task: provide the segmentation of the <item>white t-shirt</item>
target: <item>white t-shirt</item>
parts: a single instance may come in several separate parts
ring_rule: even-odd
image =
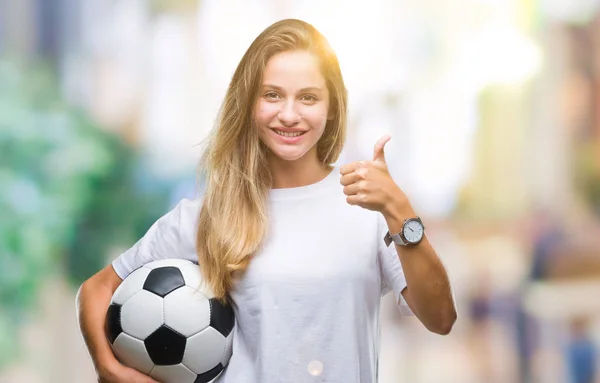
[[[383,238],[388,228],[380,213],[347,204],[340,180],[339,168],[335,168],[330,175],[317,183],[306,186],[271,190],[269,203],[271,224],[270,234],[262,250],[251,262],[249,268],[231,293],[236,320],[233,338],[233,355],[219,382],[224,383],[296,383],[323,382],[366,383],[377,382],[379,343],[379,318],[380,298],[389,291],[394,291],[399,309],[406,314],[412,314],[400,292],[407,286],[395,246],[386,247]],[[189,201],[184,199],[171,211],[157,221],[141,240],[111,263],[121,279],[143,264],[162,258],[183,258],[196,261],[195,236],[200,200]]]

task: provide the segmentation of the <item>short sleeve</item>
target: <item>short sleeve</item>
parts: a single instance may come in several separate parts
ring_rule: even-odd
[[[171,210],[156,221],[148,230],[143,237],[129,249],[117,257],[112,263],[113,268],[120,278],[124,279],[133,271],[147,263],[157,260],[169,258],[181,258],[195,261],[195,232],[200,203],[196,200],[183,199]]]
[[[378,213],[378,260],[380,271],[382,284],[381,289],[381,296],[385,295],[391,291],[393,291],[396,299],[395,300],[402,314],[407,315],[414,315],[401,293],[407,286],[407,284],[397,251],[392,243],[388,248],[383,239],[388,230],[386,220]]]

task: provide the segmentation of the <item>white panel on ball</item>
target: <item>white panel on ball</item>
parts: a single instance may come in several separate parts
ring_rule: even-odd
[[[192,263],[186,264],[188,265],[178,266],[184,278],[184,280],[187,286],[205,293],[206,288],[198,265]],[[206,294],[209,299],[214,297],[211,292],[210,294]]]
[[[187,337],[189,337],[207,328],[210,324],[210,304],[207,298],[195,290],[187,286],[183,286],[165,296],[163,301],[165,318],[164,323],[170,328]]]
[[[121,325],[124,332],[138,339],[143,340],[162,325],[164,320],[163,315],[163,298],[145,290],[140,290],[131,297],[121,308]]]
[[[155,366],[155,367],[150,374],[151,377],[163,383],[194,383],[197,376],[196,374],[182,364],[167,366]]]
[[[122,305],[134,294],[142,289],[150,270],[145,268],[141,267],[131,273],[119,286],[114,293],[112,301],[117,304]]]
[[[231,331],[229,335],[227,336],[226,341],[225,352],[224,350],[223,356],[221,360],[221,364],[226,367],[232,355],[232,351],[233,337],[234,331]]]
[[[121,333],[116,339],[113,345],[112,344],[113,351],[118,360],[125,365],[135,369],[146,374],[150,373],[154,365],[147,352],[143,341],[136,339],[131,336],[124,333]]]
[[[219,364],[226,346],[225,338],[216,330],[210,326],[201,332],[187,339],[186,347],[183,359],[183,364],[197,374],[201,374],[213,368]]]
[[[152,270],[161,267],[171,266],[176,267],[180,267],[188,264],[192,264],[191,261],[184,259],[172,258],[168,258],[170,259],[164,259],[153,261],[144,265],[143,267]]]

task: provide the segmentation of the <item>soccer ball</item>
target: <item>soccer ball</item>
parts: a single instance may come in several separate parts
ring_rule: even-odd
[[[106,317],[106,334],[116,358],[122,363],[156,379],[163,383],[206,383],[215,381],[227,365],[232,353],[232,331],[234,324],[234,314],[231,306],[222,305],[205,286],[202,279],[199,266],[187,260],[177,259],[165,259],[146,264],[131,273],[121,284],[114,293]]]

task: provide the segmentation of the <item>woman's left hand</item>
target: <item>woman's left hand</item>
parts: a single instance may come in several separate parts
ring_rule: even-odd
[[[385,158],[384,147],[391,137],[388,134],[379,139],[375,145],[374,150],[373,160],[369,161],[358,161],[342,166],[340,170],[341,176],[341,183],[344,187],[344,194],[347,194],[346,200],[349,205],[356,205],[369,210],[378,211],[385,215],[389,214],[392,207],[397,208],[401,206],[409,205],[406,195],[394,181],[389,173]]]

